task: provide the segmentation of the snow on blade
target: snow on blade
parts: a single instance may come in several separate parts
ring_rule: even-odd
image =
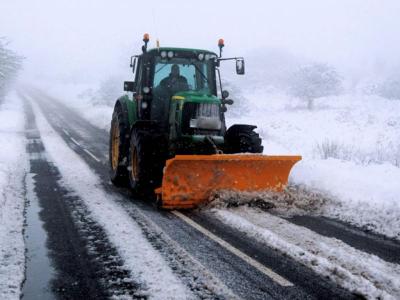
[[[370,299],[398,299],[400,295],[400,266],[383,260],[373,255],[368,254],[351,247],[339,240],[322,236],[308,229],[298,226],[278,217],[252,209],[242,208],[228,210],[214,209],[210,211],[220,220],[244,233],[250,237],[254,238],[267,245],[284,253],[320,274],[329,278],[350,291],[364,296]]]
[[[147,289],[144,293],[155,299],[186,299],[194,297],[174,274],[162,257],[151,245],[143,235],[139,227],[134,221],[103,189],[99,179],[89,168],[78,155],[73,152],[57,134],[46,120],[36,104],[32,103],[36,118],[38,128],[41,133],[41,137],[47,152],[60,171],[63,183],[70,189],[78,194],[81,199],[85,202],[93,217],[105,230],[110,240],[116,247],[125,263],[125,267],[130,270],[134,280],[140,283]]]
[[[317,213],[321,211],[326,203],[329,199],[321,193],[314,190],[309,190],[304,186],[287,185],[282,192],[269,191],[257,192],[240,192],[229,190],[220,190],[213,193],[204,208],[230,208],[243,206],[254,207],[267,211],[272,210],[288,216],[295,214],[313,213]]]
[[[25,249],[23,237],[24,212],[24,175],[27,168],[27,158],[25,152],[25,138],[23,134],[24,124],[24,117],[22,103],[13,92],[0,107],[0,213],[0,299],[20,299],[21,287],[24,277]]]

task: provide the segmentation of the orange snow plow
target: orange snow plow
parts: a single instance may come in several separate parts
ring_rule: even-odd
[[[280,191],[286,186],[289,174],[291,169],[295,163],[301,160],[301,156],[269,156],[257,154],[244,154],[240,155],[228,154],[216,154],[214,155],[178,155],[171,159],[167,160],[164,171],[161,187],[155,190],[161,207],[167,209],[193,208],[201,204],[207,203],[213,192],[221,190],[242,191],[247,191],[249,192],[271,190],[269,191]]]

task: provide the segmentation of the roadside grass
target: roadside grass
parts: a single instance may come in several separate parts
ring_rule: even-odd
[[[378,145],[370,151],[364,151],[359,149],[352,145],[347,145],[331,140],[327,140],[316,144],[313,150],[314,156],[318,158],[325,159],[333,158],[345,161],[351,161],[363,165],[377,164],[388,163],[400,168],[400,144],[395,146],[391,146],[386,148]]]

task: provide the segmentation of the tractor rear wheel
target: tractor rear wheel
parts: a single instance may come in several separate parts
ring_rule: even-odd
[[[227,131],[225,135],[225,145],[226,143],[225,152],[228,153],[262,153],[263,151],[262,141],[258,133],[253,130],[257,127],[256,126],[248,125],[232,125]]]
[[[109,145],[109,170],[110,178],[113,184],[117,186],[124,186],[128,183],[127,160],[129,141],[127,137],[127,133],[129,129],[129,122],[124,115],[121,108],[118,104],[114,110],[111,123]]]

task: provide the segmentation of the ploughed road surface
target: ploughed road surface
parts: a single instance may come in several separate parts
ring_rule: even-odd
[[[149,200],[135,198],[127,188],[118,188],[112,185],[108,177],[108,133],[92,125],[74,111],[39,90],[28,88],[18,92],[24,101],[27,120],[27,151],[30,155],[30,167],[31,189],[26,196],[32,207],[37,207],[38,220],[27,220],[28,230],[41,223],[44,230],[38,237],[30,236],[27,240],[27,255],[35,253],[45,262],[38,265],[33,257],[27,265],[27,278],[23,291],[25,299],[100,299],[113,297],[127,299],[160,298],[257,299],[352,299],[360,296],[339,286],[327,276],[323,276],[295,260],[282,251],[271,248],[231,227],[209,214],[199,211],[161,211]],[[344,224],[323,218],[299,216],[288,220],[294,224],[308,228],[323,236],[340,240],[354,248],[381,258],[388,262],[399,264],[400,245]],[[71,180],[79,180],[79,172],[65,176],[63,163],[70,167],[76,165],[74,160],[57,164],[63,157],[63,152],[72,150],[99,180],[95,188],[107,196],[107,206],[120,208],[130,220],[118,223],[119,211],[103,222],[102,210],[107,213],[111,209],[102,207],[102,199],[93,199],[94,204],[88,203],[85,199],[97,197],[97,190],[82,193],[71,190]],[[59,157],[54,160],[54,149],[50,154],[44,141],[49,132],[43,127],[46,122],[61,142],[51,148],[59,148]],[[136,236],[122,240],[120,235],[130,231],[129,224],[138,229],[141,239]],[[156,269],[148,253],[152,253],[164,262]],[[121,230],[121,234],[112,234],[108,224],[117,224],[114,229]],[[164,268],[169,269],[165,272],[175,279],[164,278],[158,274]],[[42,245],[43,251],[39,251],[32,246],[36,242]],[[167,293],[175,283],[176,295]],[[94,214],[92,205],[99,208]],[[136,260],[128,260],[134,255]],[[147,251],[143,244],[149,245]]]

